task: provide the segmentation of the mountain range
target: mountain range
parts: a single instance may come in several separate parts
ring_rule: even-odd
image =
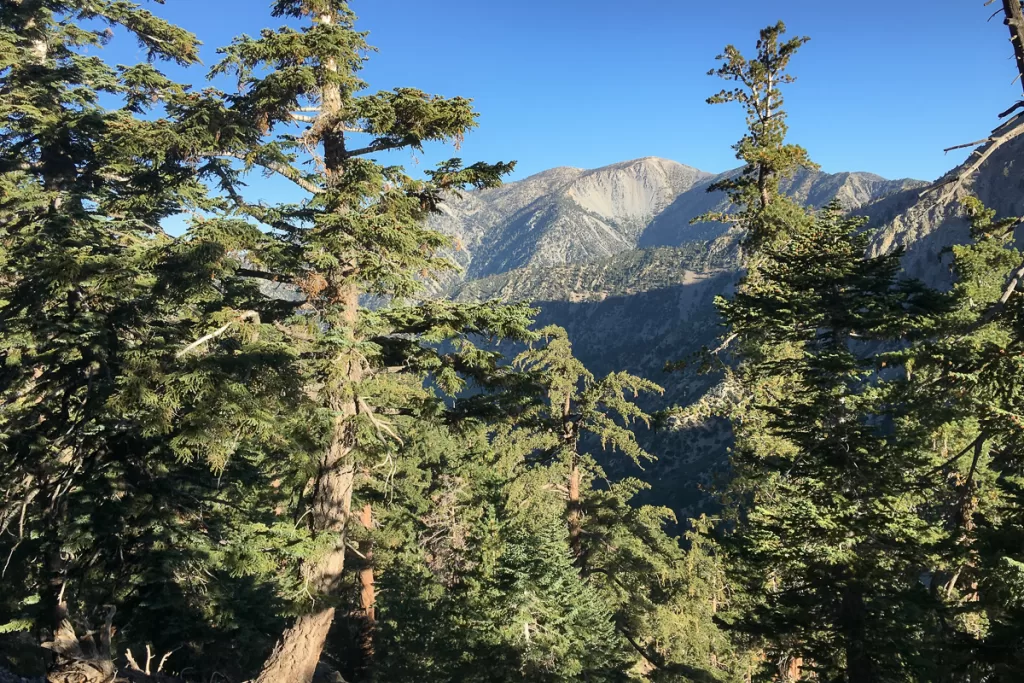
[[[648,157],[588,170],[560,166],[498,188],[466,193],[447,202],[432,226],[454,237],[457,246],[451,255],[463,269],[437,284],[434,295],[466,300],[531,301],[538,309],[538,323],[565,326],[578,356],[597,375],[623,369],[665,385],[665,397],[649,399],[645,407],[652,411],[695,401],[714,385],[715,378],[690,372],[666,374],[665,363],[685,359],[714,344],[722,332],[714,305],[715,297],[729,294],[741,275],[737,246],[739,236],[722,223],[690,222],[709,211],[729,211],[724,195],[707,191],[715,181],[735,173],[711,174],[670,160]],[[870,173],[827,173],[803,170],[782,185],[785,193],[816,209],[836,198],[849,213],[867,217],[874,253],[903,248],[904,273],[941,289],[950,283],[948,248],[969,238],[967,223],[960,213],[958,200],[970,190],[1002,215],[1024,215],[1024,142],[1001,148],[974,178],[971,186],[944,197],[931,183],[909,179],[889,180]],[[673,507],[682,518],[707,504],[706,487],[725,464],[730,437],[725,423],[712,422],[703,426],[643,433],[641,443],[660,458],[642,474],[610,458],[606,469],[643,478],[652,484],[650,499]]]

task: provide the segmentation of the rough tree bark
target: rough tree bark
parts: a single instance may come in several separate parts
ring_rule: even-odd
[[[851,683],[875,683],[878,679],[874,661],[868,648],[867,639],[866,608],[864,602],[862,589],[855,583],[851,583],[843,591],[840,621],[840,629],[843,636],[846,655],[846,682]]]
[[[572,392],[568,389],[562,408],[563,439],[570,456],[570,467],[568,484],[567,516],[570,545],[573,555],[579,560],[582,556],[582,510],[580,490],[580,481],[581,477],[577,447],[576,429],[572,419],[571,408],[571,402]]]
[[[360,543],[360,551],[362,555],[363,564],[359,572],[360,590],[360,605],[362,612],[362,620],[359,645],[362,657],[362,668],[365,674],[371,670],[375,654],[374,639],[376,622],[375,607],[375,586],[373,562],[373,545],[371,540],[365,540]],[[373,529],[373,517],[371,505],[367,502],[364,506],[360,515],[360,522],[367,531]]]
[[[314,532],[332,532],[336,534],[336,542],[330,551],[304,569],[305,578],[319,594],[326,597],[336,592],[342,580],[345,562],[345,530],[350,518],[355,469],[353,458],[354,436],[352,419],[359,410],[354,394],[349,390],[344,398],[330,401],[337,415],[331,442],[320,463],[312,504],[311,525]],[[334,606],[327,606],[298,618],[293,626],[285,631],[261,671],[256,683],[311,683],[335,615]],[[325,79],[320,96],[320,111],[312,127],[324,148],[323,166],[328,187],[337,184],[343,174],[346,156],[344,133],[335,124],[342,105],[342,94],[339,86],[330,79]],[[328,273],[328,292],[333,300],[343,306],[344,312],[341,323],[350,339],[355,340],[360,292],[351,272]],[[359,360],[349,357],[335,361],[346,364],[346,380],[351,387],[362,379],[363,369]],[[332,10],[317,17],[321,24],[333,24],[337,18]],[[323,67],[329,73],[339,71],[334,58],[325,60]]]
[[[1024,12],[1020,0],[1002,0],[1004,16],[1004,24],[1008,27],[1016,61],[1019,73],[1021,74],[1022,88],[1024,88]]]
[[[791,655],[786,655],[778,663],[779,681],[783,683],[794,683],[800,680],[802,674],[803,658]]]

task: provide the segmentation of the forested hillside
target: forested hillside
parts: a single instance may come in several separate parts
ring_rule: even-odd
[[[825,174],[789,134],[785,99],[809,37],[790,37],[780,21],[708,58],[724,88],[707,101],[745,113],[734,171],[715,175],[652,156],[589,171],[562,167],[504,185],[516,162],[451,158],[426,169],[397,166],[392,155],[445,146],[454,155],[480,118],[470,99],[363,81],[373,49],[345,0],[275,0],[266,9],[264,31],[236,36],[203,68],[198,37],[152,9],[120,0],[7,0],[0,10],[0,681],[214,683],[589,681],[1009,683],[1024,680],[1024,284],[1022,143],[1024,102],[1011,102],[965,163],[931,184],[856,173]],[[1003,0],[1001,36],[1024,77],[1024,11],[1020,0]],[[116,64],[101,48],[125,39],[138,44],[136,64]],[[274,196],[255,188],[261,175],[289,189]]]

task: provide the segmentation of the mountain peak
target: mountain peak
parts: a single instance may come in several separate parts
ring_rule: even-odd
[[[567,166],[552,168],[498,188],[467,194],[446,204],[444,216],[435,217],[433,226],[458,238],[465,249],[453,255],[462,265],[468,278],[484,277],[531,265],[546,266],[591,262],[642,246],[671,246],[714,238],[724,230],[720,224],[691,226],[690,219],[711,210],[728,210],[727,199],[719,193],[708,195],[706,188],[717,176],[663,157],[647,156],[586,170]],[[883,179],[866,174],[827,174],[814,172],[801,174],[785,187],[787,192],[816,207],[837,196],[851,209],[898,189]]]

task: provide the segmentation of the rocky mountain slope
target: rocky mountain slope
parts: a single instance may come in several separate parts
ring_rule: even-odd
[[[555,168],[499,188],[468,193],[447,203],[433,226],[456,237],[461,247],[453,255],[464,269],[463,279],[471,280],[526,267],[587,263],[640,247],[675,246],[693,242],[705,242],[721,235],[725,227],[719,224],[690,224],[690,220],[708,211],[728,209],[721,193],[708,194],[707,187],[727,174],[713,175],[669,160],[649,157],[586,171],[573,168]],[[827,174],[818,172],[802,172],[784,188],[803,202],[820,207],[836,196],[851,210],[922,183],[907,180],[891,181],[866,173]]]
[[[722,331],[714,308],[715,296],[728,295],[741,275],[735,249],[737,237],[720,224],[691,224],[689,220],[710,210],[728,209],[720,194],[708,194],[707,187],[719,177],[662,159],[646,158],[588,171],[560,167],[496,189],[469,194],[450,204],[435,226],[459,238],[463,249],[455,254],[466,270],[462,277],[445,282],[444,294],[463,300],[529,300],[539,309],[539,324],[559,324],[568,330],[578,356],[597,374],[625,369],[665,385],[666,396],[646,403],[649,410],[692,402],[711,386],[715,378],[691,373],[665,374],[664,363],[689,358],[703,346],[714,345]],[[819,208],[835,197],[853,213],[867,216],[875,233],[872,249],[876,252],[902,247],[906,273],[936,287],[949,283],[948,247],[968,239],[967,223],[959,214],[957,200],[966,190],[944,199],[921,181],[884,179],[871,174],[801,172],[783,189],[805,203]],[[730,435],[724,424],[711,424],[699,428],[644,434],[642,443],[660,458],[645,474],[627,468],[621,471],[653,482],[652,500],[672,506],[684,517],[707,503],[706,488],[723,465]],[[1024,215],[1024,141],[1001,150],[978,174],[971,189],[1003,215]]]

